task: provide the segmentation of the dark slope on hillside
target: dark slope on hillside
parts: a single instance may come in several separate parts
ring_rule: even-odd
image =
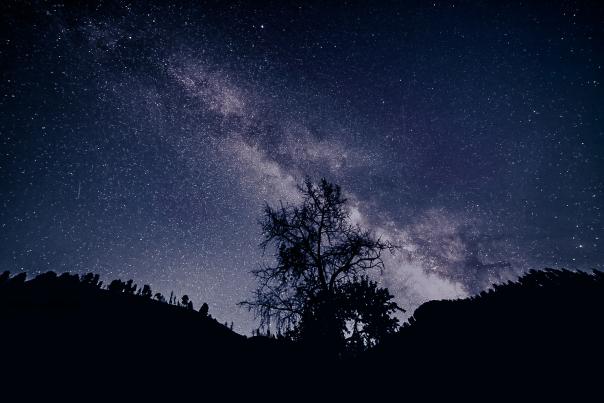
[[[101,380],[103,384],[143,388],[148,392],[167,388],[218,389],[218,382],[238,386],[230,394],[249,391],[241,385],[263,385],[268,388],[311,393],[313,389],[299,385],[315,385],[313,379],[327,379],[323,386],[354,395],[360,391],[390,395],[428,390],[441,394],[445,385],[456,385],[467,391],[508,389],[531,384],[534,389],[591,380],[602,374],[602,354],[604,343],[604,274],[548,270],[530,273],[513,283],[494,286],[491,291],[464,300],[428,302],[417,309],[408,325],[380,346],[360,357],[334,364],[285,342],[266,338],[247,338],[233,332],[213,319],[193,310],[134,295],[102,289],[70,275],[55,276],[46,274],[29,281],[22,275],[0,281],[0,336],[3,370],[32,380],[69,379],[71,383]],[[426,384],[439,387],[425,389]]]
[[[99,379],[106,383],[152,388],[173,383],[188,383],[211,377],[227,379],[242,378],[252,365],[261,368],[273,365],[277,358],[295,354],[288,345],[263,337],[246,338],[234,332],[211,317],[194,310],[134,294],[111,291],[86,283],[76,275],[47,273],[26,282],[24,273],[0,282],[0,321],[3,370],[27,379],[43,380],[49,377],[73,381],[87,381]]]
[[[430,301],[419,307],[410,320],[399,332],[369,354],[364,360],[364,365],[404,363],[405,375],[425,374],[452,382],[470,382],[480,387],[507,388],[539,379],[550,385],[556,379],[566,382],[572,379],[581,379],[586,382],[603,374],[604,330],[604,273],[597,271],[590,273],[547,269],[543,271],[531,271],[516,282],[499,285],[474,297],[449,301]]]

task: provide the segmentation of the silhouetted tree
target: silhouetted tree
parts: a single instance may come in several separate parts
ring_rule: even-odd
[[[133,283],[133,282],[132,278],[125,283],[124,292],[128,294],[134,295],[136,291],[137,287],[137,285]]]
[[[347,331],[351,333],[351,344],[357,343],[357,347],[351,346],[353,350],[361,350],[375,345],[388,335],[394,333],[398,327],[398,319],[390,315],[399,310],[404,311],[396,303],[392,301],[393,297],[386,288],[380,288],[377,283],[364,276],[343,285],[339,291],[339,299],[347,321]]]
[[[203,303],[199,310],[200,314],[204,317],[207,317],[208,315],[209,307],[207,303]]]
[[[164,303],[166,302],[165,298],[161,293],[157,292],[154,296],[155,300],[159,301],[160,302]]]
[[[189,297],[186,294],[181,297],[181,305],[189,309],[193,309],[193,304]]]
[[[145,298],[152,298],[152,291],[149,285],[145,284],[141,290],[141,296]]]
[[[124,292],[125,288],[125,283],[118,279],[114,279],[116,280],[112,280],[108,287],[108,290],[113,292],[120,293]]]
[[[101,278],[98,274],[88,273],[83,276],[80,280],[83,284],[86,284],[99,288],[101,287],[103,282],[98,280]]]
[[[71,274],[66,272],[61,274],[58,278],[59,279],[60,279],[63,284],[68,285],[74,287],[76,287],[80,282],[79,276],[76,274]]]
[[[57,280],[58,277],[56,273],[52,271],[42,273],[37,276],[36,275],[35,282],[48,284],[53,283]]]
[[[298,188],[303,199],[299,205],[282,205],[278,208],[265,207],[262,228],[264,236],[261,246],[265,251],[268,247],[275,247],[276,265],[264,267],[253,272],[260,283],[252,300],[240,303],[254,311],[261,320],[261,325],[267,329],[274,324],[278,331],[285,330],[297,338],[335,352],[344,346],[346,326],[349,322],[356,323],[357,329],[363,329],[364,340],[375,340],[382,337],[382,331],[392,332],[394,321],[377,325],[378,318],[388,317],[398,306],[385,297],[390,295],[387,290],[380,294],[375,283],[357,279],[373,269],[383,269],[382,253],[387,250],[392,251],[394,246],[375,237],[372,233],[351,222],[350,213],[339,186],[329,183],[324,179],[316,186],[308,178]],[[363,303],[372,305],[371,314],[360,309]],[[378,295],[383,298],[374,304],[368,299]]]
[[[137,285],[133,283],[131,279],[126,282],[124,282],[118,279],[114,279],[116,280],[112,280],[108,287],[108,290],[113,292],[130,294],[131,295],[135,295],[137,287]]]

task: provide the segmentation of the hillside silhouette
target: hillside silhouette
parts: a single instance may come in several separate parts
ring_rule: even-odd
[[[105,384],[145,385],[147,392],[174,382],[200,382],[209,376],[236,384],[243,380],[288,385],[308,379],[308,374],[329,374],[331,381],[328,386],[336,388],[340,380],[364,379],[354,387],[368,389],[391,382],[380,392],[395,394],[395,385],[403,381],[407,388],[428,381],[436,384],[470,382],[474,388],[508,387],[527,382],[579,379],[587,381],[601,372],[603,343],[604,273],[597,271],[590,273],[547,269],[543,271],[531,271],[516,281],[498,285],[471,298],[448,301],[431,301],[421,305],[399,331],[371,350],[359,356],[332,361],[308,354],[304,349],[286,340],[261,336],[247,337],[237,334],[211,316],[205,304],[198,312],[187,298],[167,300],[146,286],[139,289],[131,282],[113,281],[105,288],[97,276],[45,273],[27,281],[24,272],[11,277],[7,271],[0,276],[0,326],[3,363],[11,372],[31,377],[68,379],[72,382],[102,379]]]
[[[168,299],[159,294],[151,295],[148,285],[139,289],[131,280],[126,282],[115,280],[105,287],[96,275],[88,274],[82,276],[66,273],[58,275],[50,271],[27,281],[24,272],[11,277],[7,271],[0,275],[0,337],[3,364],[14,374],[34,374],[42,379],[59,379],[74,382],[87,382],[97,379],[124,387],[145,385],[148,393],[167,384],[192,382],[209,375],[219,378],[242,377],[243,369],[253,362],[259,367],[272,365],[271,357],[282,356],[283,344],[265,336],[248,338],[235,333],[226,324],[221,324],[210,314],[206,303],[196,311],[186,295],[178,299],[172,295]]]
[[[473,388],[487,390],[527,387],[546,393],[556,386],[571,385],[576,380],[586,389],[595,385],[595,381],[602,373],[604,333],[604,273],[595,270],[590,273],[564,270],[546,269],[541,271],[532,270],[514,282],[495,285],[489,290],[469,298],[456,300],[430,301],[420,306],[398,333],[369,353],[363,360],[363,365],[405,362],[407,379],[419,380],[427,375],[448,384],[474,384]]]

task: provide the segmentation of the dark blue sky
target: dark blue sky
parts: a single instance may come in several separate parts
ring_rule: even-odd
[[[242,3],[205,2],[107,2],[100,6],[55,2],[34,2],[30,6],[11,1],[2,5],[0,124],[0,265],[9,271],[97,271],[105,278],[132,278],[165,293],[189,294],[196,303],[207,301],[216,317],[246,332],[255,325],[251,316],[236,306],[255,286],[249,272],[265,259],[259,251],[259,216],[264,202],[296,201],[295,184],[306,174],[338,182],[349,195],[354,220],[403,245],[397,256],[389,258],[382,279],[403,306],[410,308],[427,299],[468,295],[527,270],[549,266],[584,269],[602,266],[602,221],[604,16],[602,6],[581,2],[404,2],[331,5],[275,2],[261,6]]]

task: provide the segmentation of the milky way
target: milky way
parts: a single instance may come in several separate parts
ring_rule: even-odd
[[[386,271],[375,274],[395,295],[401,305],[411,310],[424,300],[468,296],[498,282],[512,279],[528,269],[550,266],[583,269],[602,267],[603,111],[602,66],[604,62],[603,9],[572,1],[557,5],[487,5],[481,2],[398,2],[347,7],[273,4],[264,6],[228,5],[215,2],[189,4],[111,2],[100,6],[64,5],[60,1],[26,6],[12,1],[2,7],[1,75],[0,260],[3,270],[34,272],[50,271],[99,272],[104,279],[131,278],[164,293],[188,294],[198,305],[207,300],[213,315],[247,334],[258,322],[235,303],[248,297],[255,284],[249,271],[272,258],[259,250],[260,230],[258,222],[264,203],[297,202],[296,186],[306,174],[341,184],[350,202],[352,220],[401,245],[397,253],[386,258]]]

